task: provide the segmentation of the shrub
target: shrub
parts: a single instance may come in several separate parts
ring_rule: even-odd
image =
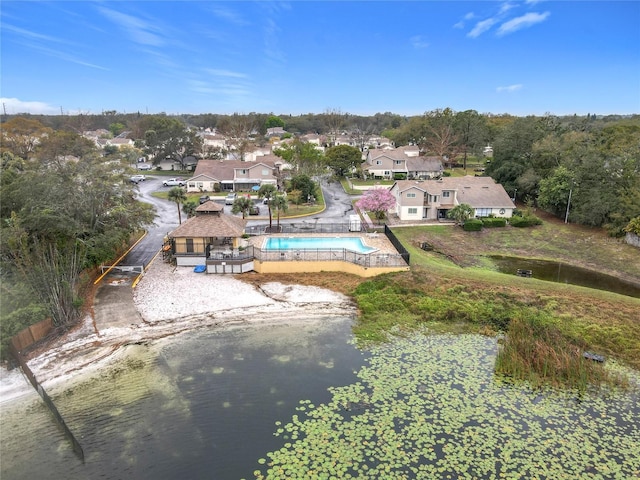
[[[463,225],[463,229],[466,231],[479,231],[483,228],[483,224],[482,220],[476,219],[468,219]]]
[[[401,173],[395,173],[393,177],[395,181],[396,180],[404,180],[407,178],[407,174]]]
[[[510,224],[511,226],[520,228],[529,227],[542,224],[542,220],[534,215],[529,215],[525,216],[518,216],[510,218]]]
[[[505,227],[506,225],[506,218],[496,217],[486,217],[481,219],[483,226],[483,227],[488,228]]]

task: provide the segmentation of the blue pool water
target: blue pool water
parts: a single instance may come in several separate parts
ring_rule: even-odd
[[[269,237],[266,241],[263,247],[264,250],[316,250],[339,249],[345,249],[359,253],[367,254],[376,251],[376,249],[366,246],[360,237]]]

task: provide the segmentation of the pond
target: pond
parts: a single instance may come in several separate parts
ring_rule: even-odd
[[[548,478],[631,478],[638,475],[640,434],[639,378],[630,371],[632,388],[625,392],[609,390],[580,393],[533,390],[501,381],[492,373],[498,346],[493,338],[471,335],[414,335],[361,353],[350,340],[351,318],[316,326],[251,328],[228,331],[198,331],[150,346],[133,346],[119,365],[80,385],[53,394],[56,404],[85,448],[85,464],[79,462],[37,397],[32,401],[2,408],[1,478],[124,478],[155,479],[192,478],[238,479],[245,478],[329,478],[458,478],[466,472],[481,478],[531,478],[538,474]]]
[[[501,256],[489,256],[501,273],[516,274],[517,270],[532,270],[532,278],[561,283],[565,283],[622,294],[633,297],[640,298],[640,286],[625,281],[616,277],[594,271],[557,262]]]

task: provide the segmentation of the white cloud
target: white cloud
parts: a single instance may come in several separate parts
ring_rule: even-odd
[[[425,40],[423,36],[419,35],[414,35],[410,40],[413,47],[417,49],[421,49],[429,47],[430,44]]]
[[[2,97],[0,100],[2,102],[4,110],[9,114],[16,114],[23,113],[36,114],[51,115],[60,113],[60,108],[48,104],[44,102],[36,101],[22,101],[16,98],[8,98]]]
[[[466,35],[472,38],[476,38],[491,28],[497,21],[495,18],[490,18],[485,20],[477,22],[473,29]]]
[[[229,71],[231,70],[217,69],[206,69],[206,72],[212,75],[220,77],[244,78],[247,78],[247,75],[239,72]]]
[[[159,30],[159,26],[153,23],[145,21],[136,17],[103,7],[99,9],[101,13],[126,31],[133,41],[139,44],[157,47],[165,45],[164,39],[161,36],[154,32]]]
[[[499,13],[502,14],[507,12],[513,8],[515,8],[515,5],[508,2],[504,2],[500,7]]]
[[[236,11],[219,5],[216,5],[209,9],[214,15],[221,19],[233,24],[237,26],[245,26],[250,23],[240,14]]]
[[[512,84],[514,85],[504,86],[500,86],[496,88],[496,92],[501,93],[503,92],[512,93],[519,90],[523,88],[523,84]]]
[[[468,12],[463,18],[463,20],[461,20],[455,24],[454,23],[454,28],[462,29],[465,25],[465,21],[467,21],[471,20],[475,18],[475,14],[472,12]]]
[[[500,36],[512,33],[518,30],[523,29],[544,21],[549,17],[550,13],[549,11],[542,13],[538,13],[532,12],[510,20],[502,24],[496,34]]]
[[[12,32],[24,37],[34,40],[40,40],[48,42],[54,42],[58,43],[62,42],[60,39],[47,35],[40,34],[32,31],[13,26],[5,23],[2,28],[5,32],[8,31]]]

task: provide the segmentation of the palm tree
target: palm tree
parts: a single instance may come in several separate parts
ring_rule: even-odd
[[[276,209],[277,215],[277,230],[279,233],[280,229],[279,221],[280,219],[280,212],[286,212],[288,208],[288,201],[286,197],[282,195],[275,195],[271,201],[271,205]]]
[[[168,200],[176,202],[178,210],[179,220],[179,224],[181,224],[181,215],[180,204],[186,201],[187,199],[185,191],[179,187],[174,187],[169,190],[168,195]]]
[[[195,201],[190,200],[185,202],[182,207],[183,212],[187,215],[188,218],[195,216],[196,212],[197,205]]]
[[[253,205],[251,199],[245,196],[240,196],[234,201],[232,209],[232,213],[236,214],[242,212],[242,218],[244,219],[246,216],[246,214]]]
[[[272,228],[272,214],[271,205],[272,199],[277,192],[277,187],[271,184],[263,184],[258,191],[258,197],[266,199],[268,208],[269,216],[269,232]]]

